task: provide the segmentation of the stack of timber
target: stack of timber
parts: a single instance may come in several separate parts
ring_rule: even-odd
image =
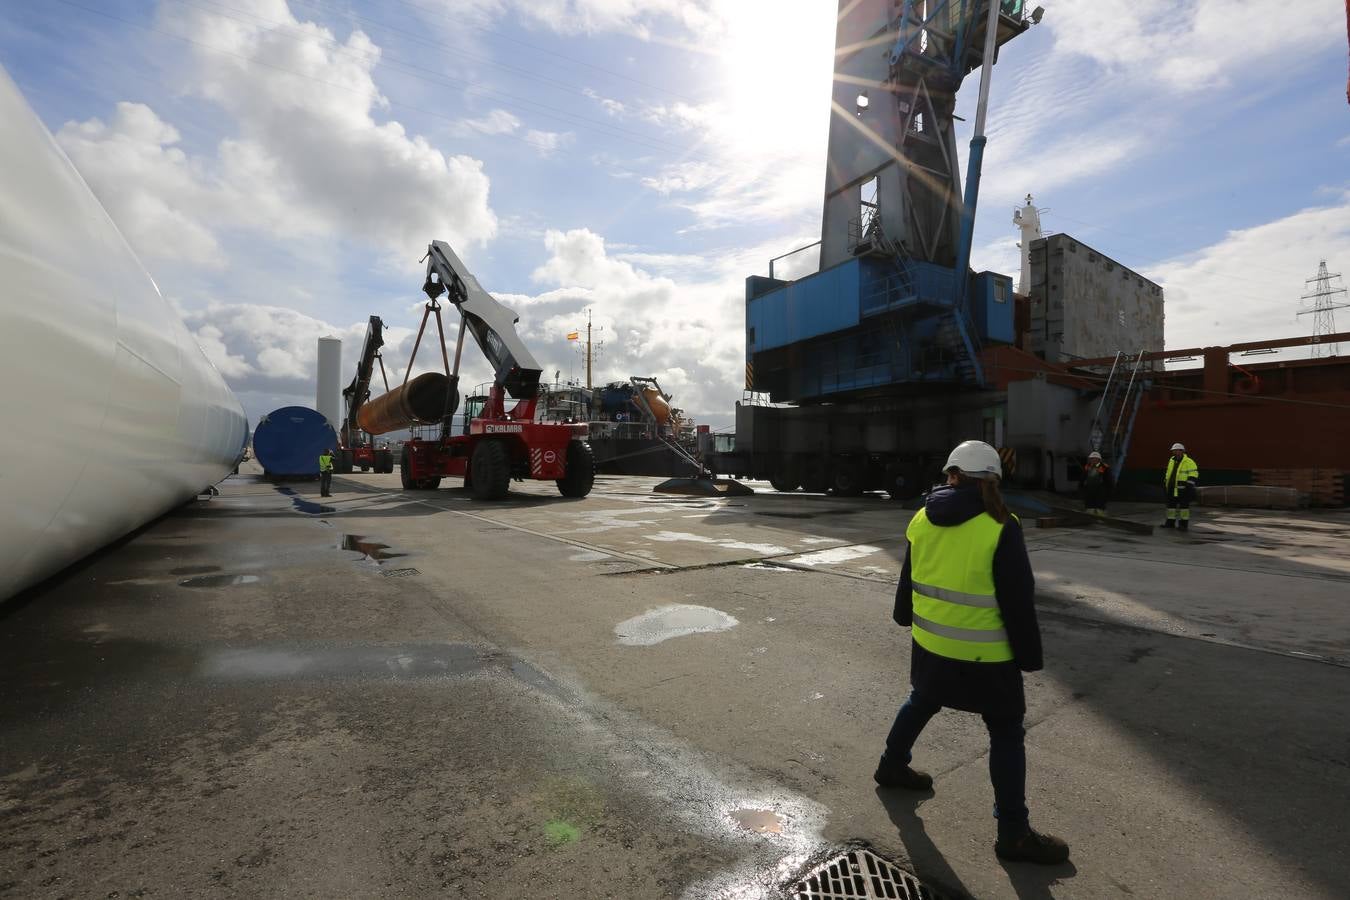
[[[1198,501],[1202,506],[1213,507],[1231,507],[1277,509],[1295,509],[1307,507],[1310,501],[1309,495],[1293,488],[1268,485],[1225,485],[1198,488]]]
[[[1335,470],[1318,468],[1253,469],[1253,479],[1256,484],[1288,488],[1309,495],[1311,505],[1322,507],[1339,507],[1345,505],[1345,473]]]

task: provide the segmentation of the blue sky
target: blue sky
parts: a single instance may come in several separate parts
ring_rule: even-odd
[[[741,388],[743,277],[765,272],[768,258],[818,238],[835,6],[832,0],[388,0],[379,3],[320,0],[5,0],[0,25],[0,60],[93,187],[255,418],[280,404],[313,402],[314,339],[329,332],[343,337],[349,362],[372,312],[391,326],[390,362],[403,363],[417,322],[422,250],[432,237],[450,240],[488,288],[521,312],[521,332],[548,371],[581,373],[565,335],[591,308],[604,343],[597,380],[653,374],[700,420],[726,425]],[[975,265],[1017,273],[1012,207],[1029,191],[1046,208],[1046,228],[1070,233],[1166,286],[1168,346],[1226,343],[1309,331],[1296,299],[1324,256],[1336,272],[1350,268],[1350,151],[1344,11],[1338,0],[1301,0],[1272,8],[1254,0],[1063,0],[1045,3],[1045,22],[1005,48],[995,77]],[[976,79],[968,80],[957,113],[972,118]]]

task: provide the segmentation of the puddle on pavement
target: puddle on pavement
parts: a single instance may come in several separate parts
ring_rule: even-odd
[[[753,515],[779,518],[802,519],[813,519],[824,516],[842,516],[855,515],[860,511],[853,509],[825,509],[814,511],[755,511]]]
[[[783,830],[783,819],[777,814],[767,810],[743,809],[731,811],[730,818],[741,828],[761,834],[781,834]]]
[[[197,588],[206,588],[236,586],[262,582],[262,576],[241,574],[227,574],[205,575],[183,579],[177,583],[181,586]]]
[[[332,513],[336,511],[334,507],[317,503],[306,499],[293,489],[285,486],[278,486],[274,488],[280,493],[291,498],[293,508],[300,512],[311,514]]]
[[[169,574],[182,576],[199,575],[219,571],[221,567],[214,565],[203,565],[201,566],[188,566],[171,569]]]
[[[674,638],[693,634],[725,631],[737,625],[739,620],[719,610],[701,606],[678,604],[659,608],[629,619],[617,625],[614,630],[620,644],[631,646],[650,646]]]
[[[384,561],[406,556],[407,554],[399,552],[391,552],[387,544],[367,540],[365,536],[359,535],[343,535],[339,544],[339,549],[361,553],[364,559],[382,565]]]

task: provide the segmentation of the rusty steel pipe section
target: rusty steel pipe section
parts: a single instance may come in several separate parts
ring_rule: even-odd
[[[458,405],[458,393],[455,383],[444,374],[432,372],[419,375],[385,394],[366,403],[359,412],[358,423],[362,430],[374,436],[415,426],[436,424],[454,413]]]

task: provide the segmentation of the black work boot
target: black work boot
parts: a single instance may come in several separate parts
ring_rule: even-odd
[[[1021,862],[1043,865],[1055,865],[1067,861],[1069,857],[1069,847],[1065,841],[1057,837],[1029,830],[1019,838],[999,838],[995,845],[995,852],[998,857],[1006,861]]]
[[[883,764],[878,766],[874,776],[875,783],[884,788],[903,789],[917,791],[931,790],[933,782],[931,775],[915,770],[907,765],[900,767],[894,767]]]

